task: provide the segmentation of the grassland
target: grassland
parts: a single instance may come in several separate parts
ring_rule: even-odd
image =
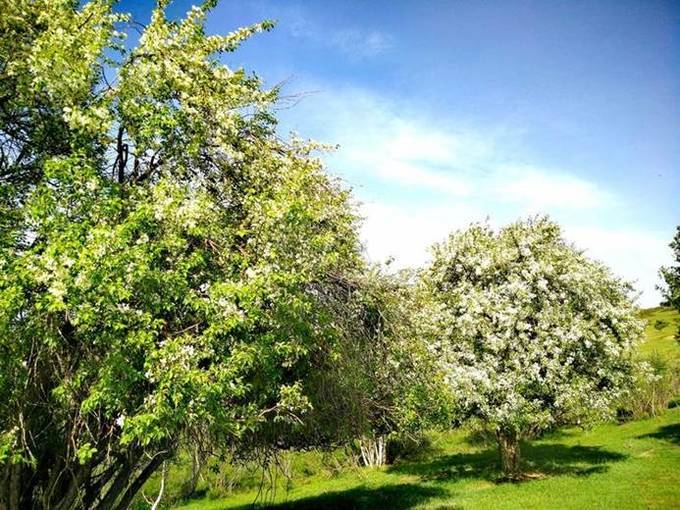
[[[643,310],[640,317],[647,321],[645,333],[645,341],[640,347],[641,354],[646,355],[657,353],[666,359],[679,361],[680,357],[680,344],[677,339],[676,336],[680,322],[680,314],[672,308],[657,307]]]
[[[464,430],[432,435],[430,446],[409,459],[381,469],[341,467],[336,457],[312,452],[291,455],[292,476],[264,499],[260,498],[260,505],[280,509],[386,509],[395,510],[416,508],[449,509],[501,508],[508,509],[595,509],[680,508],[680,408],[674,408],[657,417],[620,424],[602,424],[588,430],[574,428],[561,430],[523,446],[523,454],[531,479],[521,483],[500,483],[495,445]],[[643,316],[648,322],[645,342],[640,346],[641,356],[658,355],[671,362],[680,361],[680,345],[674,337],[680,316],[671,310],[658,308],[644,311]],[[176,507],[186,510],[251,509],[259,491],[250,484],[223,499],[215,499],[205,496]]]

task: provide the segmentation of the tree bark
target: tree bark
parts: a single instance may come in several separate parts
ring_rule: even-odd
[[[378,436],[376,437],[362,437],[360,441],[360,449],[361,455],[364,465],[373,467],[382,466],[386,464],[387,457],[385,436]]]
[[[128,508],[134,497],[148,479],[163,463],[170,456],[169,452],[164,452],[155,455],[147,464],[132,482],[131,482],[115,507],[115,510],[124,510]]]
[[[20,496],[22,466],[19,464],[15,464],[10,467],[10,476],[8,496],[8,510],[18,510],[20,507]]]
[[[520,480],[522,475],[520,462],[521,462],[520,452],[519,435],[513,431],[498,431],[496,432],[499,449],[500,462],[502,471],[505,478],[509,480]]]
[[[195,492],[199,479],[201,472],[203,462],[202,461],[200,450],[198,445],[195,445],[191,451],[192,463],[191,476],[189,480],[185,486],[183,490],[184,497],[191,496]]]
[[[96,506],[97,510],[109,510],[113,508],[113,506],[120,495],[125,489],[136,468],[139,455],[136,453],[129,452],[128,457],[124,459],[119,470],[117,472],[106,493],[101,500]]]

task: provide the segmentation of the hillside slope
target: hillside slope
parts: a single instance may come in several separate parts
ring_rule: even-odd
[[[680,343],[676,337],[680,323],[680,315],[675,309],[664,307],[657,307],[643,310],[640,315],[647,323],[645,334],[645,340],[640,348],[642,355],[647,355],[655,352],[667,359],[680,359]]]

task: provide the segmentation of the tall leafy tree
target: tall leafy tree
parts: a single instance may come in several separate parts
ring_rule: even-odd
[[[128,19],[114,12],[109,0],[0,0],[0,367],[0,506],[7,508],[125,508],[142,485],[186,437],[200,435],[219,445],[245,448],[270,430],[299,423],[311,406],[306,384],[319,356],[330,359],[342,337],[320,290],[361,268],[354,216],[345,191],[325,174],[313,154],[317,144],[277,138],[271,108],[278,90],[264,90],[257,77],[221,64],[219,55],[235,50],[244,39],[272,26],[265,22],[222,36],[205,34],[204,21],[214,1],[195,7],[180,21],[167,20],[162,0],[132,50],[121,45]]]
[[[408,435],[432,427],[450,425],[450,397],[444,382],[444,374],[435,357],[423,341],[415,312],[420,306],[422,298],[415,285],[411,272],[393,273],[375,265],[353,279],[340,282],[334,287],[326,286],[323,299],[327,302],[344,337],[334,358],[327,358],[310,382],[314,399],[306,440],[321,433],[325,443],[358,439],[363,463],[370,466],[386,464],[388,439],[395,434]]]
[[[665,285],[661,288],[666,304],[671,306],[680,312],[680,226],[676,229],[676,234],[669,247],[672,249],[674,258],[674,265],[661,268],[660,273]],[[680,341],[680,325],[676,335]]]
[[[496,232],[486,225],[477,224],[451,235],[447,241],[434,247],[432,265],[424,272],[423,281],[432,298],[432,304],[425,309],[423,321],[429,321],[432,348],[440,354],[455,403],[455,411],[460,417],[480,420],[496,433],[503,470],[508,479],[521,477],[519,441],[558,425],[609,415],[611,403],[630,381],[633,365],[631,348],[642,334],[642,326],[628,297],[631,287],[614,277],[605,266],[589,259],[563,239],[558,225],[542,217],[514,223]]]

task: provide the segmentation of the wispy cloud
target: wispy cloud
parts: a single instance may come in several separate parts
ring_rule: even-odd
[[[614,203],[616,199],[613,195],[603,190],[595,183],[571,174],[527,165],[504,165],[494,169],[494,193],[499,199],[523,204],[527,210],[544,211],[548,209],[564,208],[581,210],[605,207]]]
[[[348,174],[382,179],[391,185],[399,184],[410,189],[422,189],[458,197],[466,197],[488,202],[521,204],[525,211],[542,212],[569,209],[579,210],[600,208],[612,205],[616,200],[613,195],[605,191],[596,183],[565,170],[543,167],[525,162],[515,154],[513,138],[521,136],[504,129],[483,133],[468,128],[451,125],[436,125],[416,111],[409,111],[407,106],[394,104],[353,88],[322,92],[311,100],[309,111],[303,107],[299,110],[324,138],[340,144],[338,167]]]
[[[329,30],[321,26],[300,9],[292,8],[285,9],[280,6],[278,10],[282,12],[285,20],[282,28],[290,33],[294,38],[307,40],[318,47],[326,47],[339,52],[353,60],[361,60],[376,57],[390,50],[393,45],[393,39],[391,35],[376,29],[367,29],[355,27],[340,27],[333,30]]]
[[[328,88],[314,84],[305,88],[324,91],[306,100],[293,111],[295,128],[341,145],[339,151],[327,158],[331,171],[339,173],[354,187],[358,186],[365,218],[362,234],[369,257],[375,261],[394,256],[397,267],[414,266],[426,262],[429,245],[444,238],[451,231],[490,216],[492,224],[499,226],[527,214],[549,214],[564,226],[567,237],[591,255],[609,265],[616,274],[637,282],[637,288],[642,291],[641,303],[650,306],[659,303],[659,294],[655,289],[658,267],[668,260],[667,240],[672,233],[645,231],[621,227],[618,216],[626,203],[622,198],[606,190],[597,182],[567,169],[541,166],[526,156],[521,143],[523,133],[504,127],[481,130],[459,125],[436,123],[404,102],[397,103],[356,89]]]
[[[351,132],[346,132],[341,135],[345,141],[340,145],[344,149],[343,158],[355,168],[360,168],[392,184],[399,184],[412,188],[427,189],[456,196],[469,196],[472,192],[469,181],[455,171],[455,165],[463,164],[470,146],[464,147],[459,138],[443,133],[426,133],[420,126],[403,119],[380,119],[378,111],[373,114],[365,124],[367,128],[357,140]]]
[[[326,38],[327,43],[349,56],[357,59],[374,57],[383,53],[392,47],[392,38],[388,34],[375,30],[366,31],[355,28],[349,28],[335,31]]]

